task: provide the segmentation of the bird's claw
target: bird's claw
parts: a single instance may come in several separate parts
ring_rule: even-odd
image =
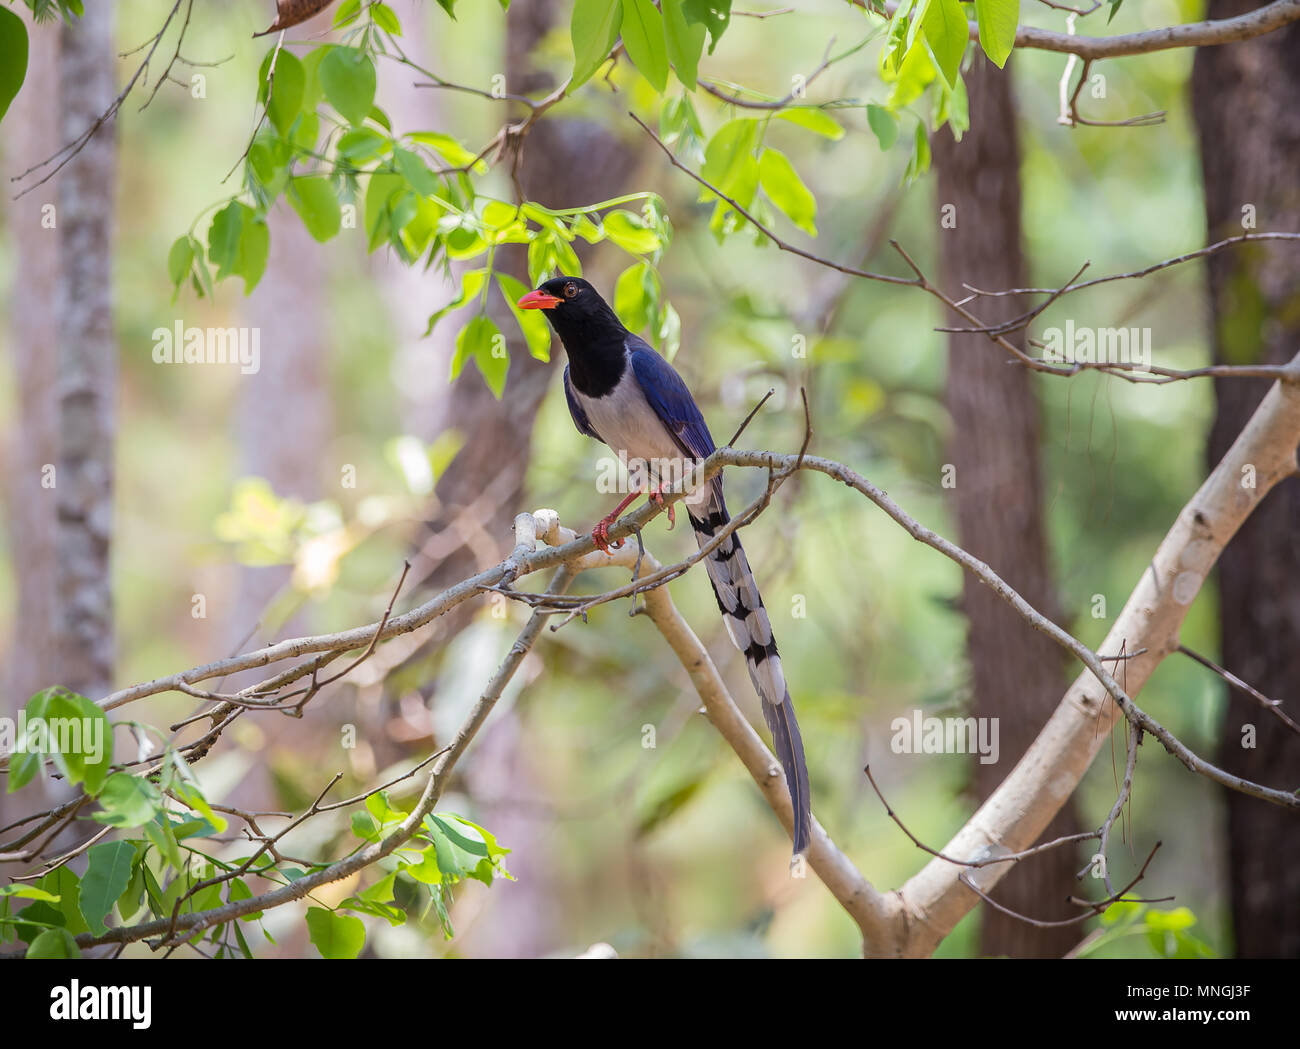
[[[601,552],[608,554],[614,549],[622,548],[624,541],[620,539],[610,542],[608,533],[609,529],[616,519],[616,515],[611,515],[598,522],[592,533],[592,538],[596,546]]]
[[[657,489],[649,494],[649,498],[651,502],[663,506],[665,501],[661,491]],[[667,504],[667,514],[669,522],[669,531],[675,527],[675,504]]]

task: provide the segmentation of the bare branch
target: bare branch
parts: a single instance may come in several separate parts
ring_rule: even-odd
[[[1185,24],[1108,37],[1086,37],[1023,26],[1017,29],[1015,47],[1071,54],[1090,60],[1145,54],[1168,49],[1220,45],[1254,38],[1271,32],[1300,19],[1300,0],[1276,0],[1257,9],[1232,18]],[[886,13],[892,17],[899,5],[894,0],[884,4]],[[969,25],[969,38],[978,41],[978,24],[972,21]],[[867,8],[867,0],[849,0],[857,6]]]

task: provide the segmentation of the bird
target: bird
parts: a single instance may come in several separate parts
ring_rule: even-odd
[[[568,407],[578,432],[604,443],[629,463],[642,462],[648,465],[644,494],[656,499],[667,472],[681,478],[684,464],[703,460],[716,449],[706,421],[682,377],[656,350],[626,327],[589,281],[561,274],[518,299],[517,308],[542,310],[564,347],[568,361],[562,378]],[[794,809],[793,852],[796,857],[808,849],[812,823],[808,774],[803,743],[770,621],[738,534],[733,530],[706,556],[705,566],[730,638],[743,655],[785,776]],[[698,545],[705,548],[730,521],[720,472],[684,502]],[[609,550],[608,530],[622,510],[642,492],[634,486],[632,493],[592,531],[598,548]]]

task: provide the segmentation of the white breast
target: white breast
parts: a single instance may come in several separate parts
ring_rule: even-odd
[[[601,398],[590,398],[575,389],[575,395],[592,426],[606,444],[617,453],[623,452],[629,462],[634,459],[651,460],[664,459],[681,460],[682,454],[674,439],[647,401],[629,366],[620,381],[611,392]]]

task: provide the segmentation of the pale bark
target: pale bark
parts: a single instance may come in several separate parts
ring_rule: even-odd
[[[6,647],[0,714],[13,714],[33,693],[49,685],[58,662],[55,630],[57,489],[42,486],[43,469],[56,466],[59,452],[59,418],[56,391],[58,328],[57,300],[60,230],[42,224],[57,220],[56,181],[16,201],[11,191],[4,194],[6,233],[13,250],[13,279],[7,293],[8,343],[15,380],[16,412],[7,429],[4,474],[9,543],[7,554],[15,577],[17,599]],[[31,51],[26,83],[4,119],[4,180],[59,148],[58,30],[51,26],[29,26]]]
[[[113,610],[109,557],[113,515],[117,350],[113,328],[111,261],[116,157],[116,122],[110,119],[63,169],[58,185],[58,220],[61,254],[58,287],[58,414],[61,445],[57,466],[57,506],[56,553],[58,661],[51,669],[60,684],[89,696],[101,696],[111,689],[114,657]],[[61,29],[61,137],[67,142],[80,134],[109,107],[114,97],[113,5],[89,4],[81,21]]]
[[[1124,664],[1129,696],[1137,695],[1161,661],[1177,649],[1181,626],[1192,603],[1224,547],[1274,486],[1297,472],[1296,447],[1300,439],[1300,384],[1277,382],[1214,471],[1183,509],[1160,545],[1098,651],[1106,655],[1144,650]],[[1109,728],[1122,716],[1093,671],[1083,671],[1067,691],[1047,724],[1014,771],[941,851],[958,858],[975,859],[992,850],[1018,851],[1033,843],[1072,794],[1097,752],[1108,745]],[[898,939],[880,952],[928,955],[979,899],[956,879],[964,869],[936,858],[906,883],[900,892],[908,920]],[[987,893],[1006,871],[1001,864],[970,872],[971,880]],[[1283,790],[1294,789],[1294,783],[1273,784]],[[1246,477],[1254,478],[1253,488],[1242,484]],[[1151,755],[1159,750],[1148,740]]]

